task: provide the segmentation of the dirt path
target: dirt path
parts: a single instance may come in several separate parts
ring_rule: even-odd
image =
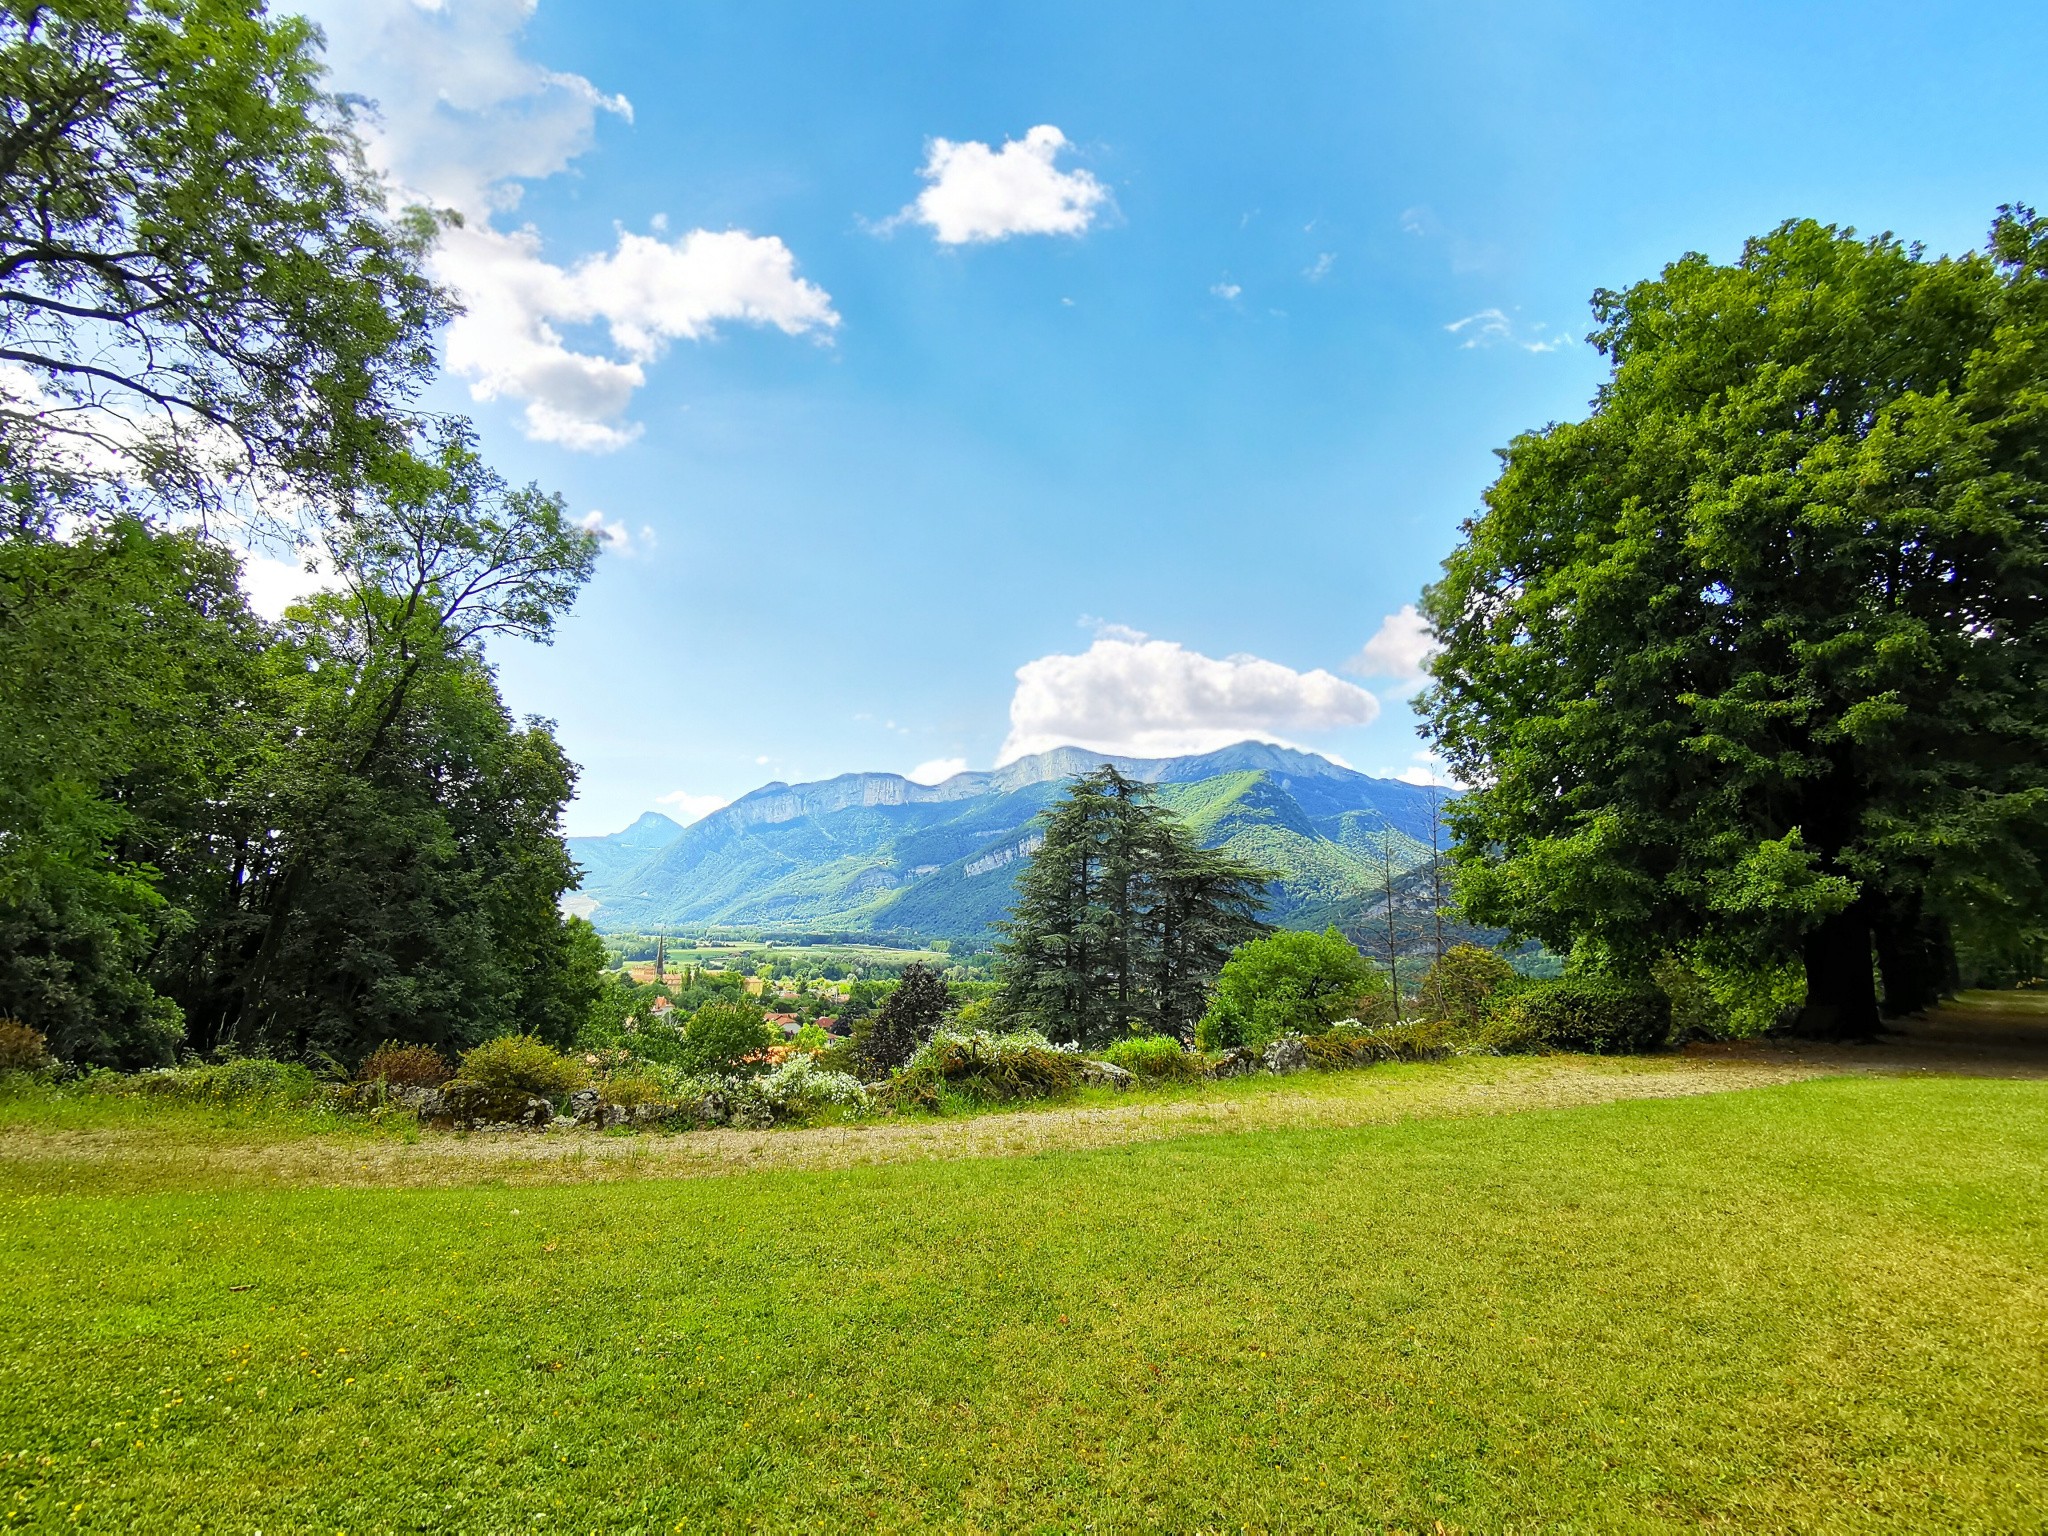
[[[1044,1108],[955,1119],[902,1119],[847,1126],[770,1131],[722,1130],[622,1136],[569,1131],[536,1135],[426,1135],[414,1143],[357,1136],[305,1136],[267,1141],[136,1128],[58,1131],[16,1126],[0,1132],[0,1164],[12,1165],[13,1180],[78,1192],[201,1187],[427,1187],[482,1183],[533,1184],[630,1178],[707,1176],[770,1169],[824,1169],[858,1165],[1036,1154],[1198,1134],[1286,1128],[1353,1127],[1410,1119],[1482,1115],[1741,1090],[1821,1075],[1830,1068],[1796,1061],[1704,1059],[1682,1054],[1649,1058],[1472,1058],[1443,1064],[1221,1084],[1178,1098],[1144,1098],[1098,1106]]]

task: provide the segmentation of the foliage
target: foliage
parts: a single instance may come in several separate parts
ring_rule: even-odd
[[[1153,1080],[1174,1080],[1204,1076],[1204,1065],[1200,1057],[1189,1053],[1177,1038],[1161,1035],[1133,1035],[1110,1045],[1100,1053],[1102,1059],[1142,1079]]]
[[[1804,996],[1804,977],[1798,962],[1787,960],[1770,969],[1719,967],[1701,956],[1664,955],[1652,968],[1652,978],[1672,1003],[1672,1038],[1676,1041],[1742,1039],[1763,1034],[1793,1015]]]
[[[1544,1049],[1605,1054],[1651,1051],[1664,1046],[1672,1031],[1670,998],[1653,986],[1635,986],[1599,977],[1569,976],[1533,984],[1510,997],[1502,1012],[1502,1026],[1494,1039]]]
[[[758,1080],[760,1091],[777,1109],[777,1119],[810,1113],[830,1106],[856,1112],[866,1111],[870,1104],[869,1093],[854,1076],[822,1067],[807,1055],[798,1055]]]
[[[346,102],[322,90],[317,31],[301,16],[269,16],[246,0],[152,0],[152,4],[10,0],[0,18],[0,262],[0,348],[21,374],[0,390],[0,438],[34,432],[76,464],[113,463],[107,474],[181,506],[218,507],[224,484],[285,479],[304,506],[345,507],[365,463],[387,449],[432,368],[431,333],[449,308],[422,268],[436,226],[429,217],[387,218],[383,189],[365,164]]]
[[[35,1073],[45,1070],[53,1064],[47,1049],[47,1041],[41,1033],[15,1019],[0,1017],[0,1075],[12,1073]]]
[[[856,1021],[852,1031],[853,1053],[863,1072],[879,1076],[904,1065],[939,1028],[953,1005],[950,995],[939,974],[921,963],[911,963],[878,1009]]]
[[[732,1074],[749,1072],[759,1065],[749,1059],[758,1056],[776,1042],[761,1011],[751,1005],[715,1002],[700,1008],[690,1019],[684,1032],[682,1064],[695,1073]]]
[[[305,1104],[322,1096],[322,1089],[310,1069],[301,1064],[256,1057],[242,1057],[216,1063],[150,1071],[130,1079],[104,1078],[104,1091],[123,1092],[132,1088],[146,1095],[188,1103],[228,1106],[262,1103]]]
[[[365,1058],[354,1077],[359,1083],[382,1082],[393,1087],[438,1087],[454,1076],[454,1067],[433,1047],[386,1041]]]
[[[1042,820],[1043,840],[1018,882],[1016,900],[999,949],[1002,1014],[1062,1039],[1099,1047],[1123,1036],[1134,1019],[1153,1032],[1186,1037],[1200,1016],[1208,987],[1234,946],[1264,930],[1256,917],[1270,873],[1201,847],[1174,816],[1152,803],[1153,789],[1106,764],[1074,782]]]
[[[645,1066],[609,1073],[600,1084],[601,1095],[606,1102],[630,1109],[648,1105],[668,1102],[671,1097],[670,1086],[659,1073]]]
[[[1257,1050],[1286,1033],[1310,1035],[1322,1032],[1338,1019],[1354,1013],[1359,1002],[1389,988],[1385,977],[1333,926],[1321,934],[1295,931],[1277,932],[1242,945],[1222,968],[1209,1008],[1200,1021],[1199,1038],[1204,1050],[1244,1046]]]
[[[1442,1059],[1457,1050],[1457,1030],[1449,1020],[1426,1019],[1372,1026],[1343,1020],[1321,1033],[1305,1037],[1304,1043],[1311,1065],[1328,1071],[1392,1061],[1429,1061]]]
[[[1444,1020],[1468,1031],[1480,1026],[1495,995],[1515,988],[1522,980],[1510,962],[1496,950],[1470,943],[1451,946],[1434,962],[1419,988],[1417,1002],[1427,1016]]]
[[[899,1105],[938,1110],[954,1097],[972,1103],[1028,1100],[1065,1096],[1081,1084],[1081,1061],[1075,1053],[1055,1047],[1038,1031],[1016,1031],[1000,1034],[942,1029],[923,1045],[909,1063],[890,1080],[890,1093]]]
[[[1566,950],[1589,940],[1640,969],[1674,946],[1735,970],[1799,959],[1806,973],[1805,1029],[1859,1035],[1877,1027],[1871,956],[1874,938],[1889,1010],[1917,1009],[1955,984],[1951,936],[2016,935],[2048,914],[2048,633],[2039,616],[2048,597],[2048,219],[2002,209],[1985,255],[1937,259],[1896,240],[1795,221],[1749,242],[1733,266],[1687,255],[1653,280],[1595,296],[1596,344],[1613,365],[1588,419],[1521,436],[1424,607],[1441,644],[1426,705],[1430,734],[1455,775],[1479,787],[1450,806],[1464,913]]]
[[[565,1056],[534,1035],[512,1034],[486,1041],[462,1053],[459,1079],[485,1088],[557,1100],[586,1085],[588,1074],[583,1062]]]

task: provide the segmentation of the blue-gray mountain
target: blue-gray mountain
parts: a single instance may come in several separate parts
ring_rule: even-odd
[[[571,905],[607,931],[731,928],[868,931],[980,942],[1011,904],[1015,876],[1037,840],[1034,820],[1069,780],[1105,762],[1159,787],[1159,802],[1179,813],[1200,840],[1281,874],[1269,891],[1269,919],[1294,928],[1355,923],[1382,886],[1381,843],[1386,833],[1398,872],[1427,861],[1435,800],[1427,788],[1357,773],[1313,754],[1249,742],[1198,756],[1143,761],[1063,748],[927,786],[890,774],[852,774],[804,785],[769,784],[686,828],[652,812],[619,834],[568,839],[585,878]]]

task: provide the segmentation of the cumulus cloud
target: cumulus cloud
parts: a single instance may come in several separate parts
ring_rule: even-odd
[[[1498,308],[1488,308],[1447,324],[1443,329],[1460,338],[1461,349],[1476,349],[1507,345],[1538,354],[1558,351],[1572,344],[1572,337],[1562,332],[1554,331],[1543,322],[1525,323],[1516,320]]]
[[[930,760],[918,765],[907,772],[904,776],[913,782],[928,785],[935,785],[968,770],[968,762],[963,756]]]
[[[607,452],[634,441],[641,428],[624,418],[633,396],[671,341],[707,339],[725,322],[826,337],[840,322],[824,289],[797,276],[794,255],[778,237],[698,229],[668,240],[658,217],[652,235],[617,231],[613,249],[566,267],[545,259],[540,235],[530,227],[500,227],[528,181],[562,173],[594,143],[598,124],[607,115],[631,122],[632,105],[580,76],[548,69],[521,54],[521,35],[537,0],[316,0],[312,15],[326,27],[334,84],[375,98],[377,112],[365,123],[372,156],[408,195],[463,214],[463,224],[444,233],[431,262],[434,274],[458,294],[466,307],[446,337],[446,361],[479,398],[521,402],[527,436],[577,450]],[[571,343],[564,327],[603,324],[611,348]]]
[[[1027,234],[1079,235],[1087,230],[1109,198],[1109,189],[1086,170],[1061,171],[1054,162],[1069,142],[1058,127],[1042,125],[1031,128],[1022,140],[1007,140],[999,150],[980,142],[931,139],[920,174],[930,185],[884,227],[911,221],[929,227],[940,244],[954,245],[996,241]]]
[[[1304,673],[1254,656],[1208,657],[1171,642],[1127,635],[1101,636],[1081,655],[1049,655],[1020,667],[1010,711],[1011,729],[998,757],[998,765],[1063,744],[1132,756],[1172,756],[1213,750],[1247,738],[1293,745],[1285,734],[1370,724],[1380,708],[1372,694],[1321,669]]]
[[[667,808],[675,819],[686,825],[693,823],[730,803],[729,798],[712,794],[693,794],[685,790],[679,789],[657,798],[656,803]]]
[[[1414,604],[1407,604],[1397,611],[1384,617],[1379,627],[1356,656],[1346,663],[1345,670],[1360,676],[1404,682],[1420,681],[1427,676],[1426,663],[1439,647],[1433,632]]]
[[[575,449],[607,452],[635,440],[641,428],[622,419],[634,393],[671,340],[705,339],[723,321],[774,327],[787,334],[828,333],[841,322],[824,290],[796,276],[794,255],[778,237],[694,230],[672,241],[621,231],[616,248],[564,270],[542,258],[540,237],[529,228],[504,234],[486,226],[449,231],[435,255],[436,272],[463,296],[467,311],[449,327],[446,349],[450,369],[470,379],[475,397],[522,400],[527,436]],[[606,323],[614,354],[578,350],[564,341],[561,324]]]
[[[1209,290],[1211,295],[1227,302],[1236,300],[1242,295],[1242,285],[1228,281],[1219,281],[1211,286]]]

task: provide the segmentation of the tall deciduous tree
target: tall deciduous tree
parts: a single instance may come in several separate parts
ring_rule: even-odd
[[[1044,839],[1023,875],[998,957],[1003,1012],[1034,1024],[1056,1039],[1102,1045],[1132,1028],[1187,1037],[1204,1010],[1207,988],[1235,945],[1265,930],[1256,917],[1270,873],[1198,845],[1174,817],[1152,802],[1153,789],[1107,765],[1076,781],[1044,818]]]
[[[1807,1028],[1856,1035],[1877,1027],[1873,949],[1891,1009],[1923,1007],[1944,985],[1954,932],[1995,947],[2041,921],[2048,833],[2048,220],[2005,209],[1984,254],[1935,259],[1896,241],[1798,221],[1751,242],[1732,266],[1689,255],[1649,282],[1596,296],[1594,343],[1613,364],[1588,419],[1519,437],[1425,607],[1442,645],[1427,706],[1432,737],[1470,792],[1450,807],[1468,915],[1639,966],[1664,947],[1692,946],[1732,959],[1804,958]]]
[[[434,368],[431,337],[448,304],[422,272],[431,216],[389,217],[382,186],[365,166],[345,102],[322,89],[316,30],[300,16],[269,17],[255,0],[0,0],[0,436],[34,435],[39,448],[187,505],[215,506],[236,485],[289,483],[297,504],[344,505],[361,468],[405,439],[405,408]]]

